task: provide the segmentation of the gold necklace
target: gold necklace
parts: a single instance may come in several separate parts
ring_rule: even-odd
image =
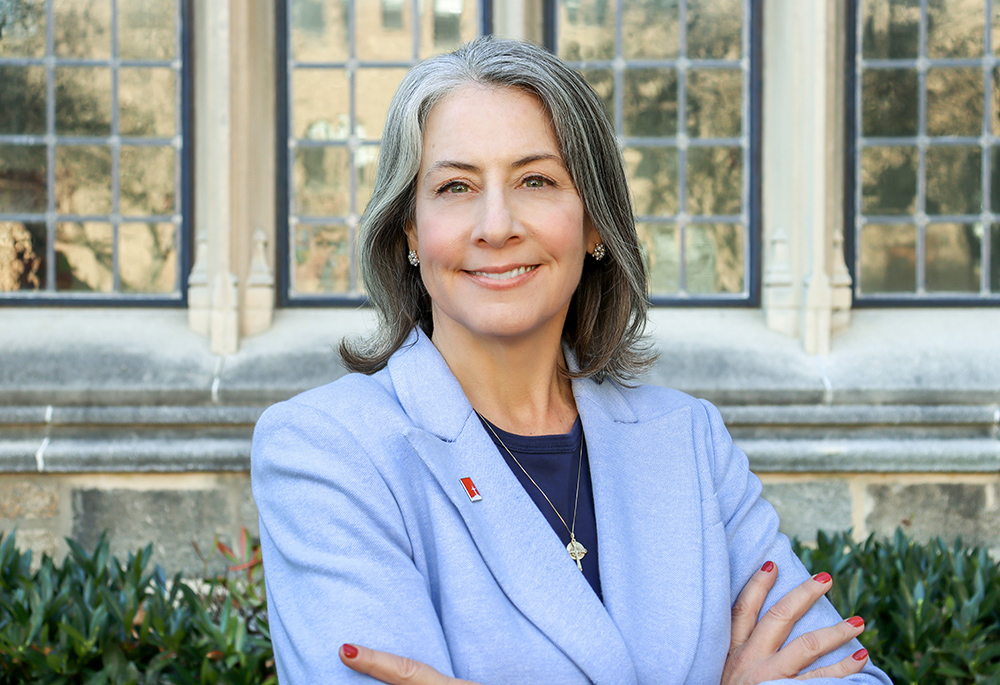
[[[579,497],[579,491],[582,468],[582,461],[583,439],[581,435],[580,455],[572,527],[568,526],[563,518],[549,498],[521,464],[495,431],[492,426],[478,411],[474,410],[496,439],[530,481],[538,490],[549,504],[570,535],[570,541],[566,547],[570,557],[576,562],[579,570],[583,571],[581,561],[587,553],[586,548],[575,539],[575,526]]]

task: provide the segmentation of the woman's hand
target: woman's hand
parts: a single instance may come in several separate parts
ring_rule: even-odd
[[[343,663],[355,671],[368,675],[389,685],[477,685],[470,681],[457,679],[446,676],[424,663],[389,653],[344,643],[340,650],[340,657]]]
[[[852,617],[832,626],[803,634],[782,648],[794,625],[832,585],[830,574],[820,573],[789,592],[772,606],[758,622],[758,616],[766,597],[777,577],[777,567],[769,560],[750,580],[741,592],[732,610],[731,643],[722,678],[721,685],[755,685],[765,681],[786,678],[805,679],[826,677],[841,678],[861,671],[868,659],[866,650],[862,649],[834,664],[799,674],[802,669],[807,667],[820,657],[840,647],[863,632],[865,623],[861,617]]]

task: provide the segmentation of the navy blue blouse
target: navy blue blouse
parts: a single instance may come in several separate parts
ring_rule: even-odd
[[[584,575],[598,597],[602,599],[598,561],[598,545],[593,494],[587,451],[581,423],[579,416],[568,434],[523,436],[506,432],[480,417],[487,432],[512,471],[565,546],[571,541],[566,526],[573,528],[573,515],[576,499],[577,477],[580,468],[579,498],[574,535],[588,551],[581,561]],[[502,445],[508,448],[547,496],[565,520],[565,526],[539,491]]]

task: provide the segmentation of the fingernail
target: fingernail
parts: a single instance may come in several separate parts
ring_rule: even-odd
[[[767,573],[771,572],[774,567],[774,563],[771,561],[766,561],[761,568],[761,571]]]
[[[344,656],[349,659],[353,659],[358,655],[358,651],[356,647],[350,644],[344,643],[341,649]]]
[[[821,572],[813,576],[813,580],[819,583],[824,584],[829,583],[832,579],[829,573],[825,572]]]
[[[845,621],[857,629],[863,626],[865,622],[863,618],[859,616],[854,616],[845,620]]]
[[[857,661],[862,661],[866,659],[868,655],[867,649],[860,649],[852,655],[852,658]]]

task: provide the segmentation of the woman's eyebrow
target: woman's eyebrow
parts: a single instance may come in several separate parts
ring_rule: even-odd
[[[542,161],[554,161],[564,167],[563,161],[560,156],[550,153],[537,153],[535,154],[529,155],[516,161],[511,164],[511,169],[517,169],[535,162]]]
[[[455,160],[439,160],[431,165],[424,177],[425,179],[435,172],[444,169],[451,169],[475,173],[482,172],[481,168],[473,164],[468,163]],[[561,166],[565,167],[560,156],[552,153],[535,153],[519,159],[511,163],[510,168],[517,169],[539,161],[553,161],[557,163]]]

